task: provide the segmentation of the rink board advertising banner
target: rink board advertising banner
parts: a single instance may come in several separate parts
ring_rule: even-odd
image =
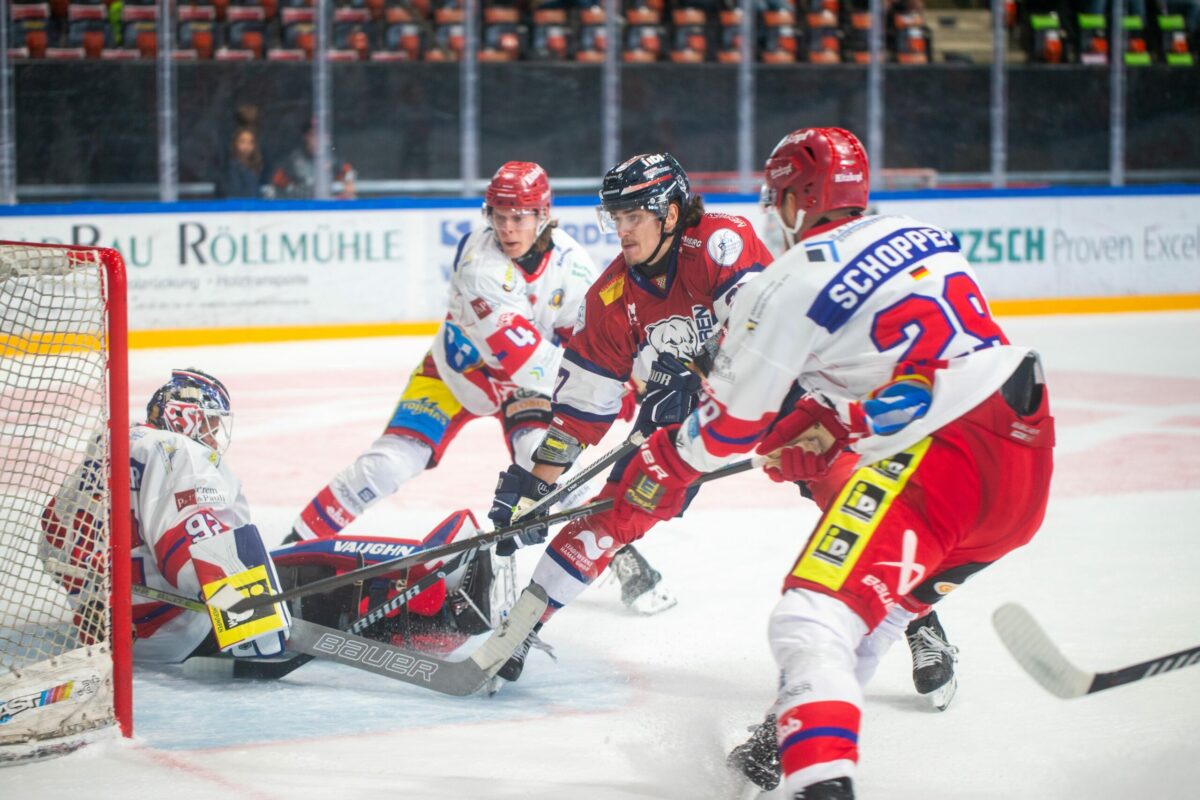
[[[284,210],[270,203],[250,203],[250,210],[228,211],[219,204],[131,205],[127,214],[116,205],[32,207],[0,212],[1,239],[115,247],[124,255],[128,269],[130,326],[134,330],[293,326],[435,321],[444,314],[449,277],[458,240],[481,220],[478,205],[449,201],[443,206],[397,202],[331,203],[328,208]],[[1018,192],[976,193],[963,197],[946,192],[917,197],[880,195],[875,207],[881,213],[904,213],[954,232],[992,299],[1029,299],[1200,294],[1200,191],[1169,194],[1112,193],[1026,194]],[[600,232],[591,200],[565,200],[554,211],[563,229],[579,240],[602,267],[620,251],[615,235]],[[773,249],[779,241],[754,203],[713,201],[708,208],[748,216]]]

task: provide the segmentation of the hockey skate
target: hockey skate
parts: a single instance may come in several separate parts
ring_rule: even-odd
[[[927,615],[910,622],[905,635],[912,655],[914,685],[918,693],[928,697],[935,708],[941,712],[948,707],[956,692],[957,684],[955,673],[955,664],[957,660],[958,648],[948,643],[945,633],[937,617],[936,612],[930,611]]]
[[[824,781],[811,785],[792,795],[792,800],[854,800],[854,793],[852,783],[849,778],[838,778]]]
[[[752,733],[750,738],[744,743],[734,748],[727,757],[727,764],[729,768],[741,774],[765,791],[774,790],[780,782],[781,769],[776,736],[776,715],[770,714],[759,725],[749,728]]]
[[[553,661],[557,661],[553,647],[542,641],[537,634],[543,625],[539,622],[522,643],[514,652],[487,685],[487,694],[491,696],[498,692],[504,684],[517,681],[521,676],[525,662],[531,649],[537,649],[547,653]]]
[[[627,545],[616,554],[610,564],[610,568],[620,581],[622,602],[628,608],[642,615],[654,615],[677,605],[677,598],[662,586],[662,574],[652,568],[638,550],[631,545]]]

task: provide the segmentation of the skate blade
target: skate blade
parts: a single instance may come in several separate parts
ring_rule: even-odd
[[[929,693],[927,696],[935,709],[939,711],[944,711],[948,708],[956,693],[957,689],[957,679],[955,675],[953,678],[941,687]]]
[[[627,604],[628,608],[639,614],[648,616],[660,613],[677,605],[678,599],[667,591],[657,587],[640,595]]]
[[[485,685],[485,692],[487,697],[492,697],[496,695],[506,683],[506,681],[498,676],[492,676]]]

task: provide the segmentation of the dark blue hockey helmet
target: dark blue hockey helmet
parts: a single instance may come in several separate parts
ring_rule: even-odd
[[[147,422],[154,427],[183,434],[221,454],[229,446],[232,432],[232,415],[228,390],[219,380],[199,370],[189,368],[172,370],[171,379],[154,393],[147,406]]]
[[[638,155],[612,168],[605,174],[599,195],[601,203],[597,210],[602,230],[615,230],[613,212],[644,208],[664,220],[672,202],[679,204],[681,215],[686,208],[691,197],[687,174],[673,156],[668,153]]]

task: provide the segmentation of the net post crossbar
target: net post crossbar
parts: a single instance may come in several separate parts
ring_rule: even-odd
[[[0,766],[61,755],[99,737],[132,734],[130,547],[130,478],[125,265],[119,253],[110,249],[0,241]]]

